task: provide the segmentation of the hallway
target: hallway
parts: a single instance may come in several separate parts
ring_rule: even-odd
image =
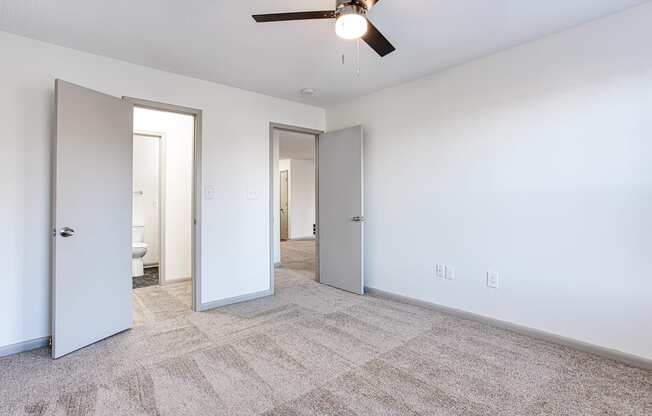
[[[281,242],[281,266],[276,268],[275,278],[276,288],[285,287],[290,284],[297,284],[307,280],[313,281],[316,279],[315,268],[315,249],[316,245],[314,240],[288,240]]]

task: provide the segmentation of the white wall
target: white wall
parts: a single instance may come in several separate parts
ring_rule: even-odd
[[[133,152],[133,167],[132,188],[134,192],[132,200],[132,225],[144,225],[144,241],[148,246],[147,251],[143,259],[144,265],[159,265],[160,240],[159,205],[160,199],[159,195],[160,167],[160,138],[143,135],[134,135]]]
[[[291,175],[289,191],[291,200],[289,211],[290,230],[289,235],[289,239],[298,239],[313,238],[313,225],[315,222],[315,165],[314,160],[301,160],[291,159]]]
[[[203,200],[202,243],[202,302],[209,302],[269,289],[269,122],[275,122],[324,130],[324,111],[317,108],[76,51],[0,32],[0,50],[3,54],[0,69],[0,194],[0,224],[3,234],[0,244],[0,261],[4,268],[0,280],[0,347],[49,335],[50,291],[50,257],[49,253],[51,177],[51,149],[54,121],[54,79],[59,78],[117,96],[125,95],[203,109],[203,184],[216,188],[215,198]],[[258,191],[258,199],[247,198],[248,189]]]
[[[275,180],[275,198],[274,203],[276,213],[275,216],[275,230],[278,229],[278,234],[275,234],[275,262],[280,262],[280,220],[280,171],[288,170],[288,239],[298,239],[313,238],[312,227],[315,222],[315,167],[314,160],[280,159],[278,168],[279,176]]]
[[[279,172],[286,170],[288,171],[288,176],[290,179],[290,174],[292,167],[291,163],[291,159],[282,159],[280,160],[279,161]]]
[[[163,222],[164,248],[162,269],[165,282],[191,278],[192,261],[192,175],[194,128],[194,117],[189,115],[158,111],[140,108],[135,108],[134,113],[134,130],[160,133],[164,134],[163,145],[164,169],[162,177],[164,185],[163,199]]]
[[[273,250],[273,262],[276,264],[280,264],[281,259],[280,244],[280,175],[276,173],[280,172],[280,163],[279,159],[280,147],[280,142],[279,140],[280,134],[279,130],[274,129],[273,134],[272,150],[273,154],[273,165],[272,169],[273,175]]]
[[[328,109],[327,126],[331,130],[362,123],[365,129],[367,286],[523,325],[652,359],[652,47],[652,3],[640,7],[419,80]],[[436,262],[456,266],[457,277],[453,282],[434,278]],[[488,289],[484,281],[488,268],[500,272],[500,289]]]

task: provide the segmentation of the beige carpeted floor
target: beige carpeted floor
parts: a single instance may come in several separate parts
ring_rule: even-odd
[[[50,359],[47,348],[0,359],[0,415],[294,415],[639,415],[652,416],[652,373],[481,324],[398,303],[354,295],[313,282],[311,268],[304,261],[314,253],[311,242],[284,243],[283,267],[277,271],[277,295],[200,314],[190,312],[190,284],[135,289],[136,325],[133,329],[55,361]]]

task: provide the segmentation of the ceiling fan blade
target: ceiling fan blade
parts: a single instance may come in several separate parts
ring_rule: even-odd
[[[368,11],[371,7],[372,7],[381,0],[361,0],[366,6]]]
[[[257,22],[273,22],[286,21],[301,20],[322,19],[326,19],[335,18],[335,11],[330,10],[328,11],[318,11],[300,12],[282,13],[266,14],[252,15],[253,19]]]
[[[365,35],[361,36],[363,40],[382,57],[383,57],[396,50],[395,48],[375,26],[368,20],[368,29]]]

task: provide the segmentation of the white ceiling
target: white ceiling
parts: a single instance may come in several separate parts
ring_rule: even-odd
[[[279,131],[279,159],[313,160],[315,151],[315,142],[314,135],[285,131]]]
[[[361,77],[355,77],[355,41],[343,41],[334,34],[334,22],[327,20],[255,24],[250,15],[256,13],[332,9],[336,0],[56,0],[1,0],[0,5],[0,30],[185,75],[317,105],[336,103],[406,81],[513,46],[646,2],[638,0],[381,0],[368,15],[398,50],[383,59],[363,44],[360,51]],[[315,88],[319,92],[313,97],[300,96],[299,90],[306,87]]]

